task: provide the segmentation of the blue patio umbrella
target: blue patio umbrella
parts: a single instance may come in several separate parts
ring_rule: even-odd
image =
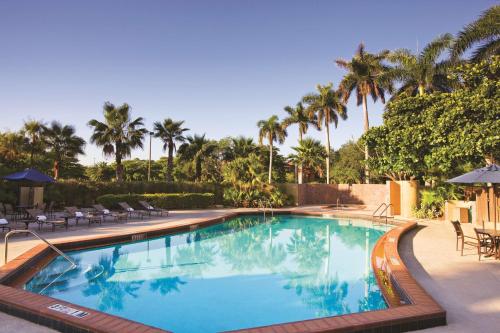
[[[500,166],[494,163],[485,167],[474,170],[470,172],[454,178],[447,180],[448,183],[467,184],[485,184],[488,186],[500,184]],[[490,204],[489,191],[487,191],[487,207],[488,219],[490,219]],[[495,231],[496,229],[496,211],[495,213]],[[495,205],[495,211],[496,209],[496,203]]]
[[[3,179],[13,181],[26,181],[40,183],[52,183],[56,181],[51,177],[35,169],[25,169],[24,171],[20,171],[3,177]]]

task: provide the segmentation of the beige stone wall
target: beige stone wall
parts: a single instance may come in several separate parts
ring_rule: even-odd
[[[280,189],[294,198],[297,205],[330,204],[353,204],[376,205],[386,201],[388,196],[388,190],[386,184],[302,184],[281,184]]]

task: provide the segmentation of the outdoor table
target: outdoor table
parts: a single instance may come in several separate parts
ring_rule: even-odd
[[[496,259],[500,259],[500,253],[499,249],[500,239],[500,230],[488,229],[477,229],[478,231],[483,232],[491,236],[494,241],[495,245],[495,257]]]

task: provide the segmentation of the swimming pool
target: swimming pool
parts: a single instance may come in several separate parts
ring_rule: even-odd
[[[26,284],[25,289],[129,319],[175,332],[214,332],[331,316],[387,308],[373,275],[370,258],[372,248],[386,229],[363,220],[280,215],[264,220],[262,215],[248,215],[233,218],[223,223],[175,235],[67,253],[79,264],[77,268],[60,275],[69,265],[63,258],[57,257]]]

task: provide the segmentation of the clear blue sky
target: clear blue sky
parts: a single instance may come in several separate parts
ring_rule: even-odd
[[[75,125],[78,134],[88,140],[91,132],[86,124],[89,119],[102,117],[102,104],[107,100],[119,105],[125,101],[133,107],[133,116],[143,116],[149,129],[154,121],[168,117],[186,121],[185,125],[197,133],[216,139],[231,135],[257,136],[256,122],[273,114],[284,116],[282,109],[286,104],[294,104],[306,93],[313,91],[317,83],[339,82],[344,72],[333,64],[337,57],[350,58],[360,41],[364,41],[368,51],[401,48],[416,49],[417,39],[421,46],[443,32],[455,33],[496,2],[487,0],[409,1],[235,1],[39,1],[5,0],[0,3],[0,130],[17,130],[26,119],[55,120]],[[341,123],[331,136],[336,149],[351,137],[358,138],[362,132],[362,111],[352,100],[348,106],[349,119]],[[104,160],[100,150],[89,143],[80,161],[86,164]],[[383,105],[369,104],[371,125],[380,124]],[[293,126],[282,151],[288,153],[297,140],[297,129]],[[162,154],[160,141],[153,141],[153,159]],[[134,152],[132,157],[147,158],[147,150]],[[310,135],[324,140],[322,134],[311,130]]]

